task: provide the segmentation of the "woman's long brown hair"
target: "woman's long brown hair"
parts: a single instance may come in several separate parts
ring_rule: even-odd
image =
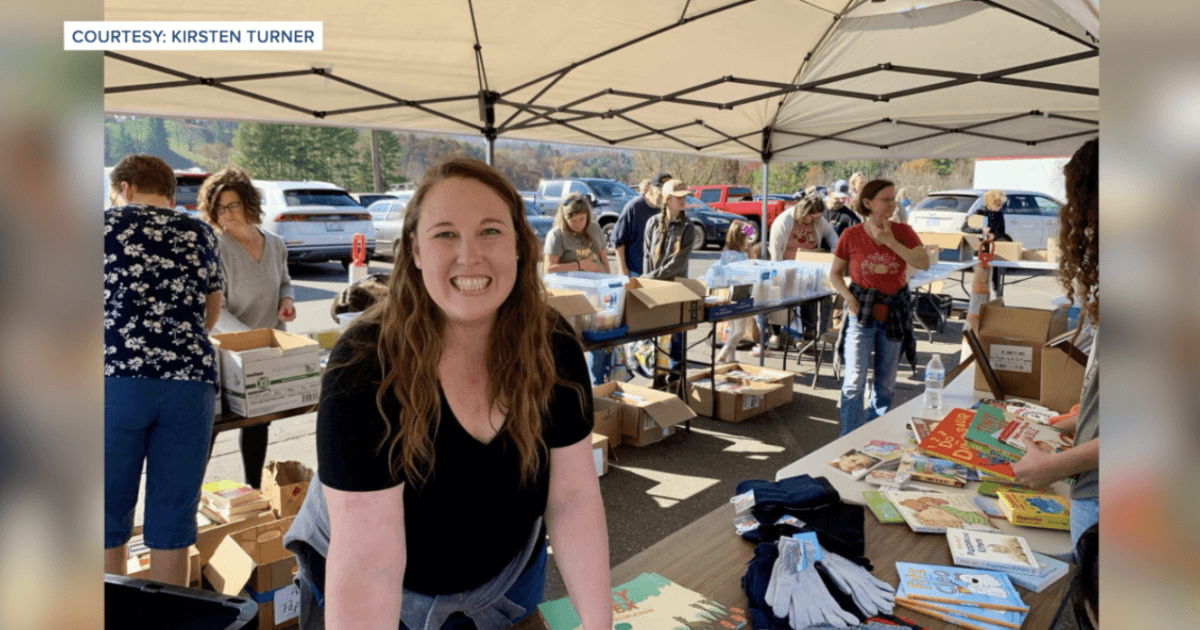
[[[475,180],[491,188],[509,207],[517,237],[518,273],[512,292],[499,308],[487,341],[485,356],[489,409],[496,403],[507,415],[498,439],[507,433],[519,452],[522,483],[532,483],[547,452],[542,436],[544,414],[548,412],[551,389],[559,380],[549,338],[557,319],[546,304],[537,266],[540,254],[537,238],[525,218],[522,198],[498,171],[478,160],[455,156],[428,170],[406,209],[403,230],[391,279],[389,298],[376,303],[355,320],[353,326],[377,323],[381,326],[378,343],[359,343],[345,365],[350,365],[376,357],[382,367],[381,383],[376,395],[376,405],[388,428],[377,452],[387,452],[394,477],[401,472],[419,485],[427,480],[434,464],[434,437],[442,420],[438,365],[445,347],[446,318],[431,298],[412,254],[416,232],[428,192],[441,181],[458,178]],[[382,403],[390,392],[399,402],[399,417],[389,417]]]
[[[1067,293],[1067,299],[1073,303],[1077,294],[1092,322],[1099,322],[1099,223],[1098,219],[1099,205],[1098,185],[1099,175],[1099,141],[1096,137],[1079,148],[1064,168],[1065,183],[1067,200],[1060,212],[1060,254],[1058,276]]]

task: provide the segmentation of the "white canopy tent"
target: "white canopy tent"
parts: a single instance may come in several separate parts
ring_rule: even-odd
[[[183,5],[169,0],[107,0],[105,20],[323,21],[324,50],[296,52],[171,52],[105,53],[105,108],[108,113],[320,124],[458,134],[694,153],[732,158],[777,161],[1068,154],[1099,129],[1099,45],[1097,0],[451,0],[246,2],[225,0]]]

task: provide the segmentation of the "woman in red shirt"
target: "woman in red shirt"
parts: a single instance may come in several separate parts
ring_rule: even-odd
[[[908,225],[890,221],[895,205],[895,187],[891,181],[874,179],[865,185],[855,199],[855,209],[864,219],[863,223],[846,229],[838,240],[831,272],[832,284],[845,300],[847,319],[844,327],[845,369],[840,408],[841,434],[845,434],[887,412],[894,396],[896,376],[901,350],[915,357],[915,341],[912,334],[912,309],[905,274],[908,264],[923,270],[929,268],[929,260],[915,231]],[[868,365],[873,351],[875,376],[869,408],[864,419],[863,403]],[[843,276],[848,270],[853,284],[848,287]]]

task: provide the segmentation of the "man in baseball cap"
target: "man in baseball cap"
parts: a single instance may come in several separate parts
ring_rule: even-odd
[[[823,216],[833,227],[836,233],[840,237],[844,230],[854,225],[861,223],[861,218],[846,206],[851,197],[848,183],[844,180],[837,180],[829,190],[827,209]]]

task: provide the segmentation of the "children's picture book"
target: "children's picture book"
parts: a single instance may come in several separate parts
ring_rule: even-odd
[[[261,492],[247,485],[229,480],[222,480],[203,484],[201,496],[210,506],[221,507],[232,507],[254,502],[262,499]]]
[[[986,456],[1001,458],[1014,462],[1022,458],[1025,452],[1023,447],[1015,447],[1007,443],[1007,439],[1020,423],[1011,412],[986,404],[980,404],[969,422],[963,437],[971,447]]]
[[[962,627],[981,630],[1019,630],[1028,613],[1017,611],[988,608],[970,605],[959,605],[911,597],[902,579],[896,593],[896,604],[903,606]]]
[[[828,466],[834,470],[847,475],[857,480],[861,480],[870,471],[882,463],[880,459],[873,457],[856,449],[852,449],[828,463]]]
[[[744,609],[720,604],[700,594],[680,586],[657,574],[643,573],[633,580],[612,588],[613,630],[685,630],[703,628],[734,630],[747,626],[748,614]],[[549,630],[574,630],[582,628],[582,623],[568,598],[563,598],[539,604],[539,611]]]
[[[956,487],[963,487],[967,481],[968,469],[960,464],[928,456],[907,454],[901,456],[898,472],[909,475],[911,481],[919,481]]]
[[[1015,429],[1006,437],[1006,443],[1011,446],[1025,450],[1024,438],[1028,438],[1038,448],[1044,452],[1057,452],[1073,447],[1073,438],[1064,432],[1049,425],[1030,421],[1019,421]]]
[[[979,401],[976,406],[986,404],[1003,410],[1012,414],[1014,418],[1045,423],[1049,423],[1050,419],[1059,416],[1058,412],[1037,404],[1022,401],[1012,400],[1000,401],[986,398]]]
[[[882,440],[873,439],[866,445],[858,449],[860,452],[865,453],[880,460],[884,464],[898,462],[902,452],[902,445]]]
[[[987,515],[976,507],[968,497],[962,495],[894,490],[888,490],[884,494],[900,511],[903,518],[915,533],[945,533],[949,527],[979,531],[999,531],[991,523]]]
[[[1033,576],[1011,573],[1007,572],[1013,584],[1040,594],[1052,584],[1067,574],[1069,567],[1065,562],[1035,551],[1034,556],[1039,565],[1039,573]]]
[[[1004,515],[1012,524],[1033,527],[1062,530],[1070,530],[1070,505],[1068,499],[1056,495],[1019,493],[1000,490],[998,494],[998,502]]]
[[[915,439],[918,443],[925,439],[938,421],[919,417],[911,417],[909,425]]]
[[[900,472],[896,470],[885,470],[877,469],[870,472],[865,476],[863,480],[871,484],[887,488],[902,489],[908,487],[909,475]]]
[[[946,534],[954,564],[964,566],[1001,571],[1009,574],[1016,573],[1035,575],[1040,572],[1040,568],[1026,540],[1022,537],[997,533],[981,532],[955,528],[949,528]]]
[[[968,428],[974,417],[971,411],[960,409],[954,409],[940,422],[935,427],[928,437],[918,445],[921,450],[930,455],[965,465],[971,469],[987,471],[991,475],[1011,480],[1014,476],[1011,465],[1007,459],[979,452],[965,438]]]
[[[1013,586],[1007,574],[981,569],[897,562],[896,566],[901,586],[909,598],[963,606],[1008,610],[1027,613],[1029,609]]]
[[[994,517],[1003,518],[1003,513],[1000,509],[996,500],[985,496],[976,496],[972,498],[973,503],[982,511],[990,517]]]
[[[873,514],[880,522],[885,524],[905,522],[897,508],[879,491],[864,491],[863,494],[869,508]]]
[[[976,491],[983,496],[996,497],[999,491],[1005,491],[1035,494],[1043,493],[1048,494],[1053,494],[1052,490],[1039,491],[1016,485],[1012,482],[1006,481],[982,480]]]

